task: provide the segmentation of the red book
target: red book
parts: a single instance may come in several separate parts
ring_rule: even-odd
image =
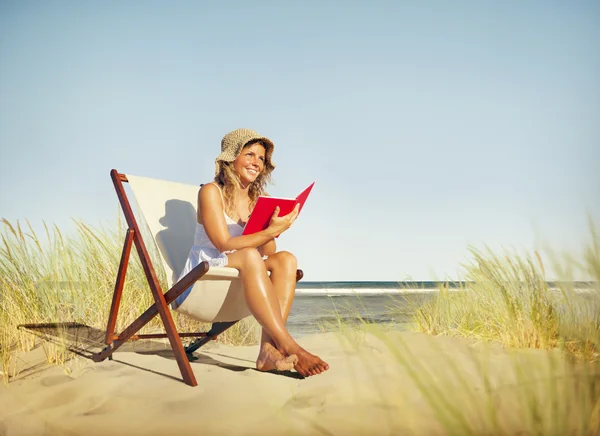
[[[314,185],[314,181],[294,199],[274,197],[259,196],[258,200],[243,231],[243,235],[253,234],[267,228],[269,224],[276,207],[279,206],[280,210],[278,216],[282,217],[292,212],[296,204],[300,204],[299,211],[300,212]]]

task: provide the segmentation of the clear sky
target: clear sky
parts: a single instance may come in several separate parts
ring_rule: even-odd
[[[596,1],[259,1],[0,1],[0,216],[12,221],[29,219],[37,229],[45,221],[72,230],[71,217],[92,225],[115,226],[119,206],[109,177],[109,170],[193,184],[210,181],[223,134],[244,126],[271,138],[276,144],[273,195],[294,197],[312,181],[317,182],[298,222],[278,240],[280,248],[295,252],[308,280],[422,280],[460,277],[460,263],[468,259],[468,244],[531,250],[546,242],[558,250],[576,250],[587,238],[586,212],[600,225],[600,3]]]

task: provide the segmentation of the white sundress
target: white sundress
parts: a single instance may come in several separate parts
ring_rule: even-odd
[[[206,260],[211,267],[226,267],[228,263],[228,259],[227,254],[234,251],[221,252],[216,248],[210,240],[203,225],[197,222],[194,240],[194,244],[190,251],[184,267],[178,279],[179,280],[191,271],[191,270],[202,262]],[[243,227],[236,222],[223,211],[230,237],[234,237],[242,235]],[[179,296],[175,300],[172,304],[172,309],[177,309],[183,302],[193,288],[193,284]],[[220,187],[216,183],[212,183],[219,189],[224,207],[224,198]]]

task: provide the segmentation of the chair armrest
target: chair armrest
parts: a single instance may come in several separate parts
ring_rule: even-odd
[[[173,301],[180,295],[190,286],[207,273],[209,269],[209,264],[205,261],[195,267],[172,287],[165,295],[166,304],[169,304]]]

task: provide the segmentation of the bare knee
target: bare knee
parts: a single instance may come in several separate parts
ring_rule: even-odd
[[[251,268],[262,267],[264,263],[260,254],[255,248],[244,248],[236,251],[240,257],[242,266],[242,269]]]
[[[297,259],[294,254],[287,251],[282,251],[276,253],[269,258],[273,257],[273,269],[277,269],[295,277],[297,269]]]

